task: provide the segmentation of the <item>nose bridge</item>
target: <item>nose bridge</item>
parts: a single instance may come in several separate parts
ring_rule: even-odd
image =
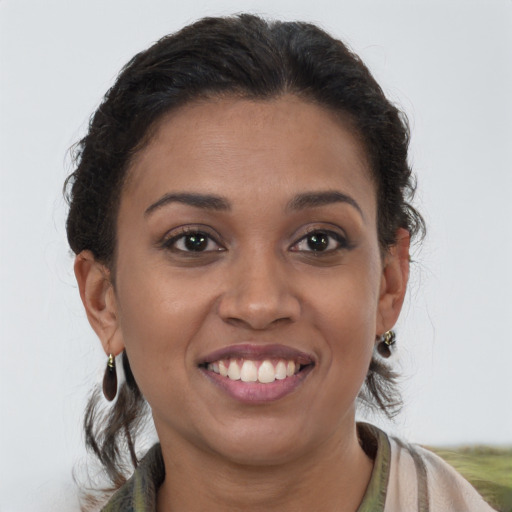
[[[240,322],[253,329],[265,329],[280,321],[295,321],[300,311],[300,304],[293,291],[291,280],[287,278],[286,263],[271,247],[261,247],[257,249],[237,256],[230,269],[227,288],[221,302],[220,313],[224,320],[232,322]]]

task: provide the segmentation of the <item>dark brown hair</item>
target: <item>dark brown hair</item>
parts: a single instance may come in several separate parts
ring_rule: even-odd
[[[65,183],[70,207],[67,222],[68,241],[75,254],[87,249],[91,251],[97,260],[109,266],[115,276],[116,220],[120,196],[131,159],[149,141],[154,125],[165,113],[198,99],[233,95],[258,100],[274,98],[284,94],[294,94],[339,114],[349,121],[366,148],[377,193],[379,243],[383,252],[396,243],[395,235],[398,228],[405,228],[414,237],[424,231],[423,219],[410,204],[415,189],[407,159],[409,132],[405,116],[388,100],[362,61],[342,43],[310,23],[269,21],[255,16],[243,14],[235,17],[203,19],[172,35],[166,36],[148,49],[138,54],[127,64],[91,119],[87,135],[77,144],[75,155],[76,169]],[[128,453],[134,466],[137,462],[134,446],[136,429],[147,407],[131,372],[125,352],[123,362],[126,378],[112,407],[103,413],[98,410],[98,395],[93,395],[86,412],[85,423],[86,441],[105,467],[115,489],[125,481],[125,469],[120,462],[124,453]],[[396,374],[376,355],[372,361],[359,399],[392,417],[400,405],[400,397],[395,387]]]

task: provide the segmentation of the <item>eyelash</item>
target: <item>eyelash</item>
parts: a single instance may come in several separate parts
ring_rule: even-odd
[[[194,254],[209,253],[226,250],[222,246],[212,235],[205,231],[191,227],[181,228],[180,232],[165,239],[161,244],[163,248],[179,253],[186,254]],[[197,237],[199,243],[204,242],[206,243],[206,250],[195,250],[188,248],[182,248],[176,247],[181,240],[185,245],[188,236],[190,240],[193,237]],[[208,246],[213,242],[218,247],[215,249],[208,249]]]
[[[314,229],[309,232],[292,245],[290,249],[295,252],[308,252],[316,255],[327,254],[332,254],[340,250],[349,249],[350,245],[347,239],[339,233],[330,230],[320,229]],[[301,249],[294,249],[302,243],[309,243],[314,236],[320,238],[321,236],[326,238],[328,245],[326,250],[316,251],[309,245],[309,250]],[[332,242],[333,239],[337,247],[329,248]]]
[[[161,243],[162,247],[177,253],[195,255],[224,251],[225,249],[212,235],[203,230],[191,227],[181,228],[180,232],[166,239]],[[290,246],[290,251],[295,252],[311,253],[318,256],[324,254],[331,254],[344,249],[349,249],[350,245],[347,239],[339,233],[330,230],[320,229],[313,229]],[[197,247],[201,250],[195,250],[189,247],[178,247],[179,242],[187,243],[187,237],[194,243],[198,244]],[[310,246],[310,242],[315,243],[323,243],[327,242],[327,247],[323,250],[316,250]],[[303,243],[308,244],[308,249],[304,248],[299,248]],[[207,247],[212,243],[217,247],[213,249]],[[334,241],[336,247],[330,247]],[[316,242],[312,237],[317,237]],[[197,241],[192,239],[197,237]]]

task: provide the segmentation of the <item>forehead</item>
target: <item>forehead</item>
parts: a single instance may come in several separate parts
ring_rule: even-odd
[[[362,195],[375,203],[375,189],[363,144],[349,122],[321,107],[292,95],[287,95],[273,100],[255,100],[232,98],[197,101],[168,114],[159,121],[148,144],[138,153],[132,162],[123,195],[132,193],[152,195],[177,190],[195,190],[218,193],[223,191],[239,196],[253,197],[261,193],[261,198],[268,198],[269,191],[281,191],[283,195],[315,189],[337,189]]]

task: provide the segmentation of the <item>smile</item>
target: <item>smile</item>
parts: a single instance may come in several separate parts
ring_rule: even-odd
[[[199,365],[200,370],[215,384],[232,397],[246,403],[263,403],[276,400],[289,394],[298,387],[315,366],[315,361],[313,357],[293,349],[279,345],[266,346],[244,345],[240,345],[217,351],[206,358]]]
[[[272,383],[276,380],[283,380],[294,375],[300,371],[301,365],[292,360],[273,360],[266,359],[262,361],[246,359],[247,360],[231,359],[227,359],[209,363],[206,369],[222,376],[235,381],[240,380],[243,382],[258,382],[264,384]]]

